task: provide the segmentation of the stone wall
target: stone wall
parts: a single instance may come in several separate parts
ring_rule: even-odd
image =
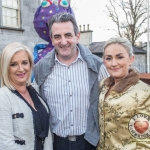
[[[89,24],[85,25],[87,26],[83,25],[84,26],[79,25],[80,36],[80,40],[79,43],[84,45],[85,46],[89,47],[92,42],[92,33],[93,31],[89,29]]]
[[[131,65],[134,67],[141,73],[146,73],[146,67],[147,69],[146,62],[146,54],[135,54],[135,59],[133,64]]]
[[[41,0],[35,0],[31,2],[31,0],[20,0],[21,4],[20,3],[21,15],[21,28],[20,30],[8,28],[5,28],[0,26],[0,53],[6,45],[13,42],[18,42],[23,44],[29,47],[31,50],[32,51],[34,50],[34,46],[37,44],[42,43],[47,43],[40,38],[39,37],[34,29],[33,24],[33,18],[36,11],[36,10],[40,5]],[[1,14],[1,10],[0,12]]]
[[[86,31],[84,32],[80,32],[80,39],[79,43],[84,45],[88,47],[89,47],[90,43],[91,45],[92,39],[92,31]]]

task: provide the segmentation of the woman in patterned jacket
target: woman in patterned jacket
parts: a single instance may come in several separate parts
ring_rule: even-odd
[[[104,53],[103,57],[104,63],[111,77],[106,78],[100,83],[100,87],[101,91],[99,98],[99,116],[100,136],[100,140],[96,150],[150,150],[150,86],[142,82],[139,78],[139,73],[135,70],[130,67],[134,61],[134,57],[131,43],[128,40],[120,38],[112,38],[106,42],[104,48]]]
[[[30,84],[31,73],[33,64],[33,60],[31,51],[25,46],[21,44],[17,43],[12,43],[5,47],[1,54],[0,63],[0,74],[1,84],[2,88],[0,88],[0,150],[52,150],[52,140],[51,133],[49,129],[49,111],[48,107],[46,103],[39,95]]]

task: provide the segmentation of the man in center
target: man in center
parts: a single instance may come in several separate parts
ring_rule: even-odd
[[[48,103],[50,110],[51,115],[50,117],[50,121],[52,132],[54,135],[54,150],[95,150],[99,139],[98,112],[99,83],[102,79],[107,77],[108,74],[100,58],[92,54],[90,50],[86,47],[79,44],[80,35],[77,24],[75,18],[71,14],[65,13],[60,13],[53,16],[50,20],[48,24],[50,37],[54,48],[51,52],[48,53],[46,57],[42,59],[35,65],[34,72],[36,82],[39,86],[40,93],[44,99],[45,98]]]

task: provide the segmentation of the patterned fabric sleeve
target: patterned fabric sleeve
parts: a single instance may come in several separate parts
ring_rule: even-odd
[[[146,89],[142,89],[141,94],[137,95],[139,96],[137,99],[138,104],[136,114],[134,118],[135,120],[134,125],[136,132],[140,133],[140,138],[137,138],[136,145],[137,150],[141,150],[144,149],[149,150],[150,148],[150,92],[147,88],[147,91]],[[145,94],[141,96],[142,93],[143,93]]]

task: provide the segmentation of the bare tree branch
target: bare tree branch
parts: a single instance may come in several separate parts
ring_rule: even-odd
[[[134,45],[138,38],[147,32],[147,28],[143,26],[147,19],[147,15],[146,17],[147,11],[147,4],[146,6],[147,0],[108,0],[109,2],[110,3],[106,5],[107,12],[106,13],[116,25],[117,29],[117,32],[120,37],[125,37],[129,39],[132,43]],[[121,11],[121,15],[120,14],[118,11],[119,10]],[[124,20],[123,17],[122,17],[119,16],[123,16],[124,16]],[[116,8],[117,6],[118,8],[118,9]]]

